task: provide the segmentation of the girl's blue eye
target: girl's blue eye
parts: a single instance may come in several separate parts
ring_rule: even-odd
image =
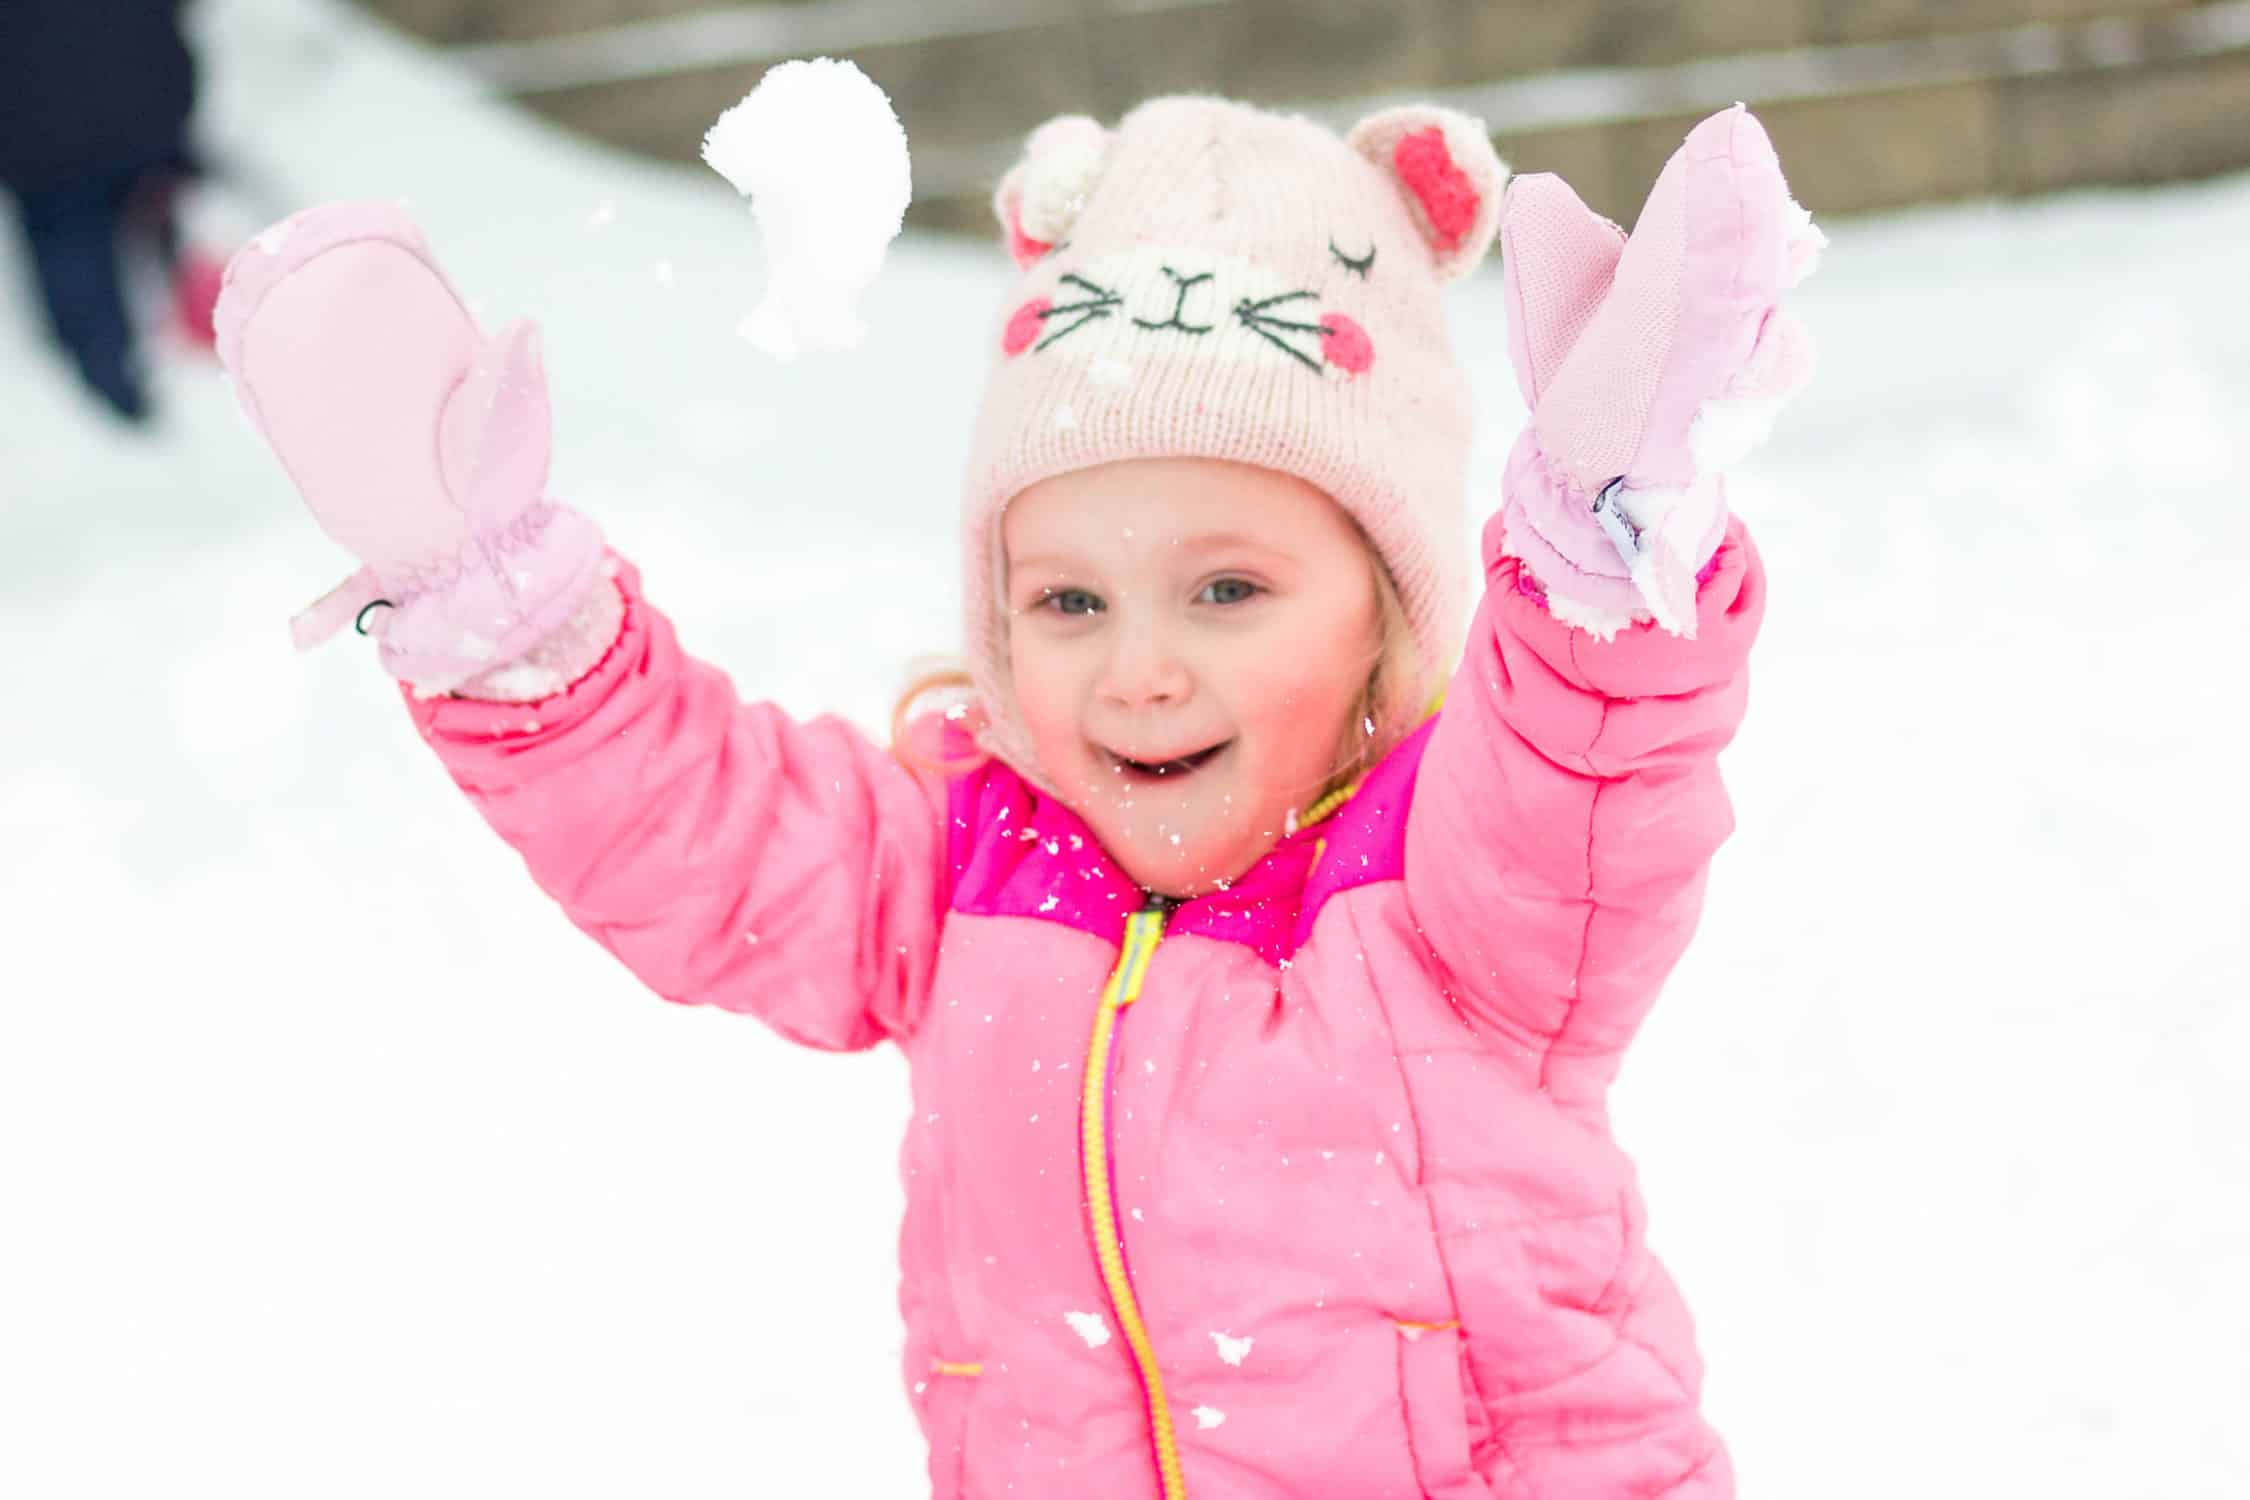
[[[1206,585],[1199,597],[1200,601],[1223,605],[1239,604],[1248,600],[1261,591],[1257,585],[1245,579],[1237,578],[1221,578]]]
[[[1079,589],[1064,589],[1050,592],[1043,601],[1057,612],[1066,616],[1080,616],[1098,612],[1102,607],[1101,599],[1089,592]]]

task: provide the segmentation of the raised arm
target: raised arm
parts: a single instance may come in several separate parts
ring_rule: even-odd
[[[1545,1089],[1572,1103],[1597,1099],[1695,927],[1710,857],[1733,827],[1716,757],[1740,724],[1747,696],[1746,660],[1764,608],[1764,580],[1756,551],[1739,522],[1732,526],[1697,597],[1697,634],[1690,640],[1643,625],[1607,641],[1556,620],[1519,561],[1500,552],[1502,520],[1496,516],[1486,533],[1487,588],[1441,718],[1422,761],[1408,825],[1406,886],[1416,919],[1454,981],[1456,997]]]
[[[665,999],[755,1014],[795,1041],[827,1049],[861,1048],[911,1030],[928,989],[943,902],[942,785],[912,773],[850,724],[830,717],[799,724],[773,705],[741,703],[725,674],[683,652],[670,622],[642,597],[637,570],[618,564],[607,619],[622,614],[613,643],[562,691],[524,703],[403,693],[417,727],[454,779],[567,915]]]
[[[301,648],[355,623],[378,638],[380,664],[403,683],[417,725],[461,786],[572,917],[666,998],[756,1013],[796,1040],[827,1048],[862,1047],[912,1026],[936,954],[944,855],[938,794],[840,720],[795,723],[773,706],[741,704],[723,674],[688,657],[587,517],[546,495],[551,420],[537,337],[527,322],[484,336],[439,267],[420,231],[394,203],[364,201],[311,208],[262,233],[230,263],[216,315],[219,350],[242,406],[323,528],[364,566],[292,623]]]
[[[1742,721],[1748,660],[1766,597],[1758,553],[1726,504],[1723,471],[1758,441],[1810,374],[1810,341],[1778,299],[1813,266],[1822,238],[1790,197],[1765,132],[1740,105],[1701,122],[1659,176],[1630,241],[1550,175],[1519,177],[1508,188],[1501,231],[1511,361],[1532,416],[1506,466],[1503,507],[1484,532],[1485,598],[1419,774],[1406,845],[1408,900],[1461,1001],[1548,1091],[1573,1104],[1597,1101],[1698,919],[1709,858],[1733,825],[1716,758]]]

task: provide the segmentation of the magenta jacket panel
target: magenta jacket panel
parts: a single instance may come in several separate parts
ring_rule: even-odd
[[[665,998],[747,1012],[815,1048],[902,1047],[915,1100],[903,1153],[905,1382],[927,1437],[937,1500],[1097,1493],[1111,1500],[1731,1496],[1726,1451],[1698,1413],[1700,1365],[1683,1300],[1648,1251],[1632,1169],[1607,1129],[1606,1084],[1696,923],[1709,858],[1732,826],[1715,759],[1739,723],[1764,590],[1756,551],[1736,521],[1702,585],[1698,635],[1676,639],[1642,626],[1607,644],[1558,624],[1487,533],[1487,590],[1445,707],[1329,817],[1290,836],[1231,889],[1177,905],[1151,900],[1118,870],[1076,817],[996,762],[953,780],[913,771],[841,720],[793,721],[686,654],[624,565],[625,626],[607,658],[564,693],[531,706],[405,696],[421,735],[566,914]],[[916,733],[943,749],[947,727],[931,719]]]

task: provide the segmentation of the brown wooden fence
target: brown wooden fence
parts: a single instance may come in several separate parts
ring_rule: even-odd
[[[773,63],[794,56],[850,56],[891,95],[913,143],[918,224],[985,229],[988,189],[1029,129],[1057,112],[1114,117],[1149,94],[1208,90],[1346,123],[1368,108],[1411,96],[1448,102],[1485,118],[1503,155],[1517,171],[1561,171],[1596,208],[1628,222],[1656,169],[1694,119],[1737,98],[1751,103],[1772,130],[1802,200],[1827,216],[1925,201],[2205,175],[2250,165],[2250,0],[2195,4],[2172,0],[1755,0],[1580,0],[796,0],[734,7],[691,0],[363,0],[372,10],[439,44],[539,114],[627,149],[692,161],[705,128]]]

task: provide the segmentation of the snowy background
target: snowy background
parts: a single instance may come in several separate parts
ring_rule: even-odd
[[[14,1496],[903,1496],[921,1493],[921,1447],[896,1376],[896,1145],[908,1100],[899,1057],[804,1054],[745,1020],[656,1002],[547,903],[423,750],[362,641],[291,655],[285,620],[351,566],[311,523],[206,361],[167,354],[158,433],[120,436],[45,357],[25,298],[0,313],[0,1493]],[[1823,374],[1735,488],[1774,576],[1749,725],[1725,760],[1741,828],[1719,857],[1703,929],[1625,1069],[1616,1110],[1651,1203],[1652,1236],[1698,1313],[1710,1413],[1734,1448],[1746,1496],[2223,1497],[2250,1491],[2250,827],[2243,787],[2250,307],[2239,286],[2250,180],[1845,221],[1799,305],[1822,342]],[[405,197],[487,322],[538,316],[557,393],[557,493],[595,514],[696,648],[754,692],[880,727],[909,660],[953,641],[955,477],[1007,267],[997,247],[903,240],[865,307],[874,332],[859,353],[776,367],[731,332],[762,283],[749,215],[718,176],[589,149],[489,102],[418,49],[318,0],[205,0],[206,134],[257,181],[257,221],[327,197]],[[1522,412],[1508,377],[1496,271],[1453,303],[1487,421],[1476,470],[1487,503]]]

